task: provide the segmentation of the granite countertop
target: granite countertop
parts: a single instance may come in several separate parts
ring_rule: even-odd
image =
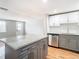
[[[47,35],[58,35],[60,34],[54,33],[47,33]]]
[[[2,41],[8,45],[12,48],[16,50],[22,47],[30,44],[40,40],[47,37],[47,35],[40,35],[28,34],[29,35],[21,36],[22,35],[13,37],[5,38],[0,39]]]
[[[69,33],[47,33],[47,35],[67,35],[78,36],[79,34],[75,34]]]

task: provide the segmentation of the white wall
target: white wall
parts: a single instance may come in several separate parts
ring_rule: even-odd
[[[47,24],[46,26],[47,22],[47,16],[38,16],[41,18],[37,19],[28,19],[26,22],[26,29],[27,33],[40,34],[46,34],[47,30]]]
[[[0,1],[0,6],[10,9],[8,11],[0,11],[0,17],[1,19],[9,19],[9,20],[19,20],[19,21],[25,21],[26,22],[26,33],[32,33],[32,34],[46,34],[47,31],[47,25],[46,25],[47,24],[47,20],[46,19],[47,19],[47,15],[40,15],[35,12],[30,13],[32,10],[28,12],[25,11],[25,12],[24,11],[22,12],[20,11],[19,10],[17,11],[17,8],[18,8],[22,6],[19,6],[17,8],[12,8],[15,7],[15,5],[17,6],[16,3],[20,3],[20,1],[18,0],[19,2],[16,1],[16,2],[14,6],[14,3],[15,1],[13,2],[13,0],[12,1],[10,0],[7,1],[6,0],[2,0]],[[12,3],[12,4],[11,4]],[[21,5],[21,4],[20,4]],[[27,9],[26,9],[27,10]],[[23,13],[24,12],[24,13]],[[25,13],[26,12],[26,13]]]
[[[26,33],[39,34],[46,34],[47,30],[46,23],[47,23],[46,18],[47,20],[47,16],[43,15],[42,16],[38,15],[40,16],[29,17],[25,16],[27,17],[19,15],[18,14],[7,11],[4,11],[0,10],[0,19],[5,19],[14,20],[25,21],[26,23]]]
[[[15,20],[24,21],[24,18],[17,14],[9,11],[0,10],[0,19],[4,19],[11,20]]]

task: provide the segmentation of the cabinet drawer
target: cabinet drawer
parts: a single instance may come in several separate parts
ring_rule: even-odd
[[[31,47],[37,46],[38,44],[38,42],[36,42],[32,44]]]
[[[24,54],[18,57],[18,59],[29,59],[29,56],[30,52],[26,54]]]
[[[44,40],[40,40],[43,42],[47,42],[47,38],[42,39]]]
[[[17,50],[18,55],[19,54],[22,54],[28,51],[32,46],[30,45],[31,46],[26,46]]]
[[[21,56],[29,52],[28,51],[27,49],[26,51],[19,53],[18,52],[18,56]]]

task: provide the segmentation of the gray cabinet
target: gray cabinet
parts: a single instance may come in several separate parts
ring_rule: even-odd
[[[30,58],[31,57],[30,59],[38,59],[38,53],[37,46],[33,46],[31,49],[30,53],[31,52]]]
[[[76,45],[77,43],[77,51],[79,51],[79,40],[78,38]]]
[[[31,46],[33,45],[29,46],[29,47],[30,48],[26,47],[20,50],[20,53],[18,53],[18,58],[21,59],[38,59],[38,53],[37,46]]]
[[[42,49],[41,53],[42,51],[41,56],[42,54],[42,59],[45,59],[45,44],[43,44]]]
[[[41,54],[42,52],[41,42],[42,44],[41,40],[38,44],[38,48],[37,46],[38,50],[38,59],[42,59],[41,55],[42,56]]]
[[[19,59],[32,59],[30,57],[30,53],[27,54],[23,55],[22,55],[17,58]]]
[[[60,35],[59,38],[59,47],[60,47],[72,50],[77,51],[79,51],[79,40],[78,36],[70,35]]]
[[[69,40],[66,39],[65,36],[61,35],[63,36],[59,36],[59,47],[66,48],[68,48],[69,44],[68,46]]]
[[[48,48],[47,50],[48,45],[46,44],[48,44],[45,38],[42,42],[41,49],[42,49],[41,53],[42,51],[41,56],[42,54],[42,59],[46,59],[47,53]]]
[[[8,47],[7,45],[6,47],[6,57],[5,55],[6,58],[4,59],[45,59],[47,55],[48,51],[48,40],[49,39],[45,38],[43,39],[42,39],[38,41],[28,45],[27,46],[23,46],[23,47],[16,50],[13,49]],[[9,54],[9,52],[10,52],[10,53]]]
[[[12,49],[12,48],[5,44],[5,59],[17,59],[17,55],[15,50]]]
[[[45,59],[47,55],[48,51],[48,39],[46,38],[44,39],[43,39],[39,41],[24,47],[19,49],[16,51],[18,56],[18,58],[16,59]]]
[[[77,41],[78,40],[72,39],[70,39],[68,45],[69,43],[69,47],[68,48],[72,50],[76,50],[77,46],[76,47],[77,43],[76,45]]]
[[[17,56],[19,57],[16,59],[32,59],[30,58],[31,54],[30,49],[22,50],[22,49],[18,52]]]

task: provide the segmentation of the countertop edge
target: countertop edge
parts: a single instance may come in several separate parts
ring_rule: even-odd
[[[47,36],[42,36],[44,37],[39,38],[36,40],[31,41],[27,43],[26,41],[26,44],[24,44],[20,46],[15,47],[12,45],[8,43],[1,40],[0,41],[4,43],[5,45],[6,47],[6,45],[10,47],[11,49],[16,50],[17,50],[25,46],[31,45],[32,44],[43,39],[47,38]]]

